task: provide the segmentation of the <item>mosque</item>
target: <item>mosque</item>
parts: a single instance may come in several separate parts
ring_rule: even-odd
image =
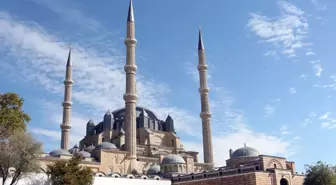
[[[69,51],[64,82],[65,88],[63,107],[63,117],[61,127],[61,147],[47,154],[43,154],[38,158],[44,170],[47,165],[59,160],[69,160],[74,153],[83,156],[82,165],[91,169],[96,176],[108,176],[116,178],[124,176],[128,178],[136,178],[136,173],[159,179],[166,178],[171,179],[173,184],[189,185],[206,184],[256,184],[298,185],[303,183],[304,176],[295,172],[295,163],[286,160],[285,158],[260,154],[257,150],[246,145],[234,151],[230,149],[230,157],[226,162],[227,166],[218,168],[214,167],[211,131],[211,116],[208,97],[209,89],[207,83],[207,67],[203,42],[201,31],[199,31],[198,46],[198,66],[200,85],[199,89],[201,109],[200,118],[202,129],[204,162],[198,161],[198,152],[185,149],[174,129],[174,119],[169,115],[164,119],[158,117],[153,110],[137,105],[136,82],[136,76],[137,66],[135,62],[135,49],[137,41],[135,37],[135,25],[132,0],[129,5],[127,20],[127,26],[125,43],[126,47],[126,63],[124,67],[126,77],[125,92],[123,98],[125,102],[125,107],[112,111],[108,110],[100,122],[95,123],[92,119],[86,123],[86,134],[79,144],[70,148],[69,143],[71,126],[70,122],[72,101],[72,68],[71,51]]]

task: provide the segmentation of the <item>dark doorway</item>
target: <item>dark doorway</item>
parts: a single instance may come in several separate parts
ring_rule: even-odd
[[[287,180],[283,178],[280,180],[280,185],[288,185],[289,184]]]

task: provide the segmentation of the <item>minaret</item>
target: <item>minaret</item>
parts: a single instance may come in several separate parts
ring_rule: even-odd
[[[127,33],[125,41],[126,49],[126,64],[124,68],[126,75],[126,92],[123,97],[125,101],[125,115],[124,119],[125,125],[125,148],[129,153],[128,158],[130,161],[130,170],[136,169],[137,158],[136,147],[136,104],[137,100],[136,89],[136,75],[137,67],[135,63],[135,49],[137,41],[135,38],[135,27],[132,0],[130,0],[127,21]]]
[[[208,97],[209,89],[207,83],[207,67],[205,59],[204,47],[202,37],[201,30],[199,30],[198,51],[198,58],[199,62],[197,67],[199,72],[200,86],[199,91],[201,99],[201,111],[200,116],[202,120],[203,140],[203,141],[204,163],[213,163],[213,150],[212,146],[211,125],[210,123],[211,115],[209,108],[209,102]]]
[[[69,148],[70,131],[71,127],[70,122],[71,113],[72,99],[72,86],[73,82],[72,77],[72,67],[71,54],[71,50],[69,50],[68,60],[66,66],[66,73],[64,83],[65,87],[64,96],[64,101],[62,102],[63,108],[63,116],[62,123],[60,127],[62,131],[61,140],[61,149],[68,150]]]

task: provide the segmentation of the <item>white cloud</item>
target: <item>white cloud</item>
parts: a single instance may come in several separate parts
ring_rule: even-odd
[[[315,55],[315,52],[310,51],[306,52],[307,57],[308,56],[312,56]]]
[[[280,127],[280,131],[282,135],[286,135],[290,133],[288,127],[285,125],[284,125]]]
[[[0,13],[0,36],[4,44],[0,49],[6,51],[8,55],[17,59],[10,63],[6,63],[6,69],[13,69],[12,73],[22,76],[24,80],[30,84],[43,88],[48,92],[56,96],[61,100],[63,93],[63,82],[65,66],[69,43],[72,47],[74,84],[73,89],[74,106],[72,119],[71,142],[76,142],[85,134],[85,125],[88,120],[87,113],[98,123],[107,109],[113,109],[124,106],[123,98],[125,77],[123,70],[124,60],[123,50],[105,41],[90,43],[90,47],[84,47],[86,43],[82,41],[67,43],[55,35],[52,35],[35,23],[23,22],[14,19],[5,13]],[[276,155],[291,155],[295,153],[290,142],[276,136],[254,131],[247,127],[244,111],[234,108],[234,99],[227,89],[209,83],[212,95],[211,108],[213,115],[212,123],[214,139],[213,138],[215,157],[219,164],[223,164],[228,155],[228,149],[242,146],[244,142],[256,148],[262,153]],[[187,134],[199,136],[201,132],[199,116],[181,108],[170,105],[164,97],[170,92],[168,85],[138,74],[137,88],[139,99],[139,104],[155,111],[163,120],[168,112],[172,114],[178,131]],[[47,136],[55,140],[59,140],[60,134],[59,128],[61,111],[60,102],[52,102],[42,101],[48,108],[44,110],[49,113],[47,118],[55,125],[55,130],[44,128],[30,128],[33,132]],[[200,142],[188,142],[184,144],[187,149],[192,149],[201,152]],[[74,20],[85,22],[85,17],[79,16],[77,11]],[[78,24],[79,27],[89,27],[93,25]],[[66,14],[69,19],[66,21],[71,21],[72,14]],[[59,105],[50,113],[55,103]],[[86,109],[86,111],[75,107],[77,106]],[[228,147],[225,152],[222,146]],[[217,133],[223,130],[227,133]],[[93,38],[96,42],[99,39]],[[226,124],[227,129],[223,129]]]
[[[324,122],[322,123],[321,124],[321,128],[325,128],[330,126],[331,124],[328,122]]]
[[[324,114],[319,117],[320,120],[327,120],[329,117],[331,113],[329,112],[328,112]]]
[[[318,60],[310,62],[312,63],[312,66],[316,76],[319,77],[320,77],[324,69],[323,70],[322,65],[320,61],[321,60]]]
[[[276,109],[272,106],[268,104],[264,106],[264,112],[266,117],[273,115],[275,113]]]
[[[54,35],[49,34],[39,26],[34,26],[28,22],[24,23],[15,20],[6,13],[0,13],[0,36],[3,42],[2,49],[7,51],[7,55],[17,58],[11,63],[6,64],[16,70],[12,72],[22,76],[28,82],[36,85],[60,97],[63,97],[63,86],[62,82],[65,72],[65,66],[68,50],[69,43],[65,43]],[[83,48],[77,42],[71,43],[73,49],[72,53],[73,63],[73,76],[75,83],[73,89],[73,93],[74,103],[85,106],[94,115],[101,115],[105,113],[107,109],[115,109],[124,106],[123,96],[125,84],[125,76],[123,70],[124,57],[117,52],[112,52],[120,48],[111,48],[105,43],[95,43],[97,47]],[[169,111],[176,123],[176,129],[181,132],[193,135],[199,130],[200,132],[198,114],[192,114],[186,110],[169,105],[164,98],[170,92],[169,88],[166,84],[150,79],[138,74],[137,88],[139,99],[138,104],[149,108],[155,110],[161,119],[165,119]],[[61,112],[61,107],[56,111]]]
[[[329,89],[336,90],[336,76],[330,76],[330,78],[332,81],[332,83],[326,84],[325,85],[319,84],[314,85],[314,87],[323,88]]]
[[[213,137],[214,155],[214,160],[217,166],[222,166],[226,165],[225,160],[229,158],[229,148],[234,150],[244,146],[244,142],[249,146],[257,149],[261,154],[274,155],[288,157],[293,155],[297,152],[291,149],[291,143],[280,138],[263,133],[254,132],[245,126],[241,125],[230,132],[224,133],[220,136]],[[199,159],[203,159],[202,150],[203,149],[201,144],[190,142],[184,142],[185,147],[193,150],[200,151]]]
[[[309,25],[305,17],[305,13],[300,9],[294,5],[290,3],[285,1],[279,0],[278,3],[279,7],[282,11],[281,16],[275,17],[268,17],[263,15],[259,13],[252,13],[249,21],[247,25],[256,35],[260,37],[262,42],[271,44],[275,51],[279,49],[282,54],[288,57],[295,57],[298,50],[312,44],[304,41],[307,36]],[[273,54],[279,52],[273,51],[268,54]]]
[[[299,78],[305,80],[307,79],[307,75],[305,74],[301,74]]]
[[[308,118],[307,118],[302,122],[299,124],[303,127],[305,127],[312,123],[312,120]]]
[[[297,93],[296,88],[291,88],[287,91],[291,94],[296,94]]]
[[[302,137],[298,136],[296,136],[292,139],[297,140],[301,138]]]

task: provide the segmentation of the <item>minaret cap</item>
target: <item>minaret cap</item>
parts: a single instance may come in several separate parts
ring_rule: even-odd
[[[199,50],[205,49],[204,48],[202,36],[201,30],[199,27],[199,34],[198,47]]]
[[[71,53],[71,49],[70,47],[69,51],[67,63],[67,66],[72,66]]]
[[[127,22],[134,22],[134,19],[133,6],[132,0],[130,0],[128,13]]]

